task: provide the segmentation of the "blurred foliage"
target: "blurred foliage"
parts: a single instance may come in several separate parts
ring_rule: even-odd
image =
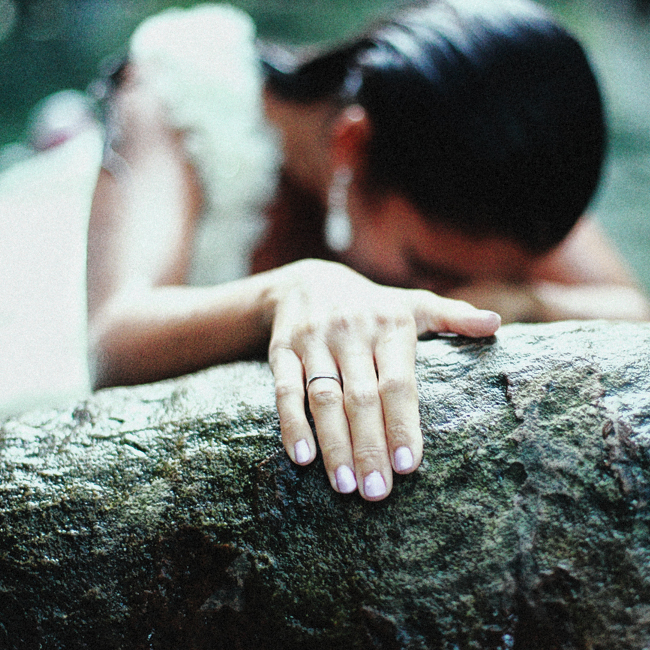
[[[54,91],[66,88],[84,89],[97,74],[104,60],[121,55],[132,31],[144,18],[169,6],[187,6],[196,4],[196,0],[0,0],[0,145],[18,139],[23,132],[29,112],[39,100]],[[381,12],[400,4],[400,0],[230,0],[253,15],[262,38],[295,43],[320,42],[344,37]],[[575,25],[580,32],[590,33],[593,14],[602,14],[610,3],[621,6],[635,2],[638,7],[647,6],[649,0],[544,0],[565,20]]]
[[[0,145],[21,137],[30,109],[42,98],[54,91],[66,88],[84,89],[97,74],[106,58],[120,56],[132,31],[144,18],[169,6],[189,6],[197,3],[190,0],[0,0]],[[389,7],[397,5],[397,0],[231,0],[231,4],[238,5],[252,15],[263,38],[295,43],[319,42],[346,36],[367,20]]]

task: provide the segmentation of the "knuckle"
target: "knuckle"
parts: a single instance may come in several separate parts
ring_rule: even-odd
[[[336,310],[329,316],[328,331],[330,335],[340,337],[366,339],[370,334],[375,324],[367,309],[360,309],[357,305],[349,305],[337,306]]]
[[[411,311],[407,314],[404,314],[399,316],[395,321],[395,327],[399,330],[415,336],[417,328],[414,316]]]
[[[271,341],[268,348],[269,362],[272,370],[281,364],[283,357],[287,352],[291,352],[291,346],[288,340],[283,337],[274,337]]]
[[[349,388],[351,389],[346,389],[345,398],[346,407],[354,409],[366,409],[375,408],[380,406],[380,397],[377,388],[372,389],[368,388]]]
[[[326,408],[339,405],[342,403],[342,396],[338,384],[334,387],[328,385],[320,386],[315,381],[314,387],[310,387],[309,396],[309,400],[312,407],[322,408]]]
[[[296,326],[294,334],[294,340],[302,340],[311,341],[317,338],[321,327],[319,323],[314,319],[307,319]]]
[[[366,466],[378,466],[386,456],[387,452],[385,445],[381,444],[368,442],[359,445],[355,445],[353,450],[355,462],[355,465]]]
[[[353,331],[357,329],[359,325],[359,319],[346,313],[341,313],[340,311],[331,317],[329,325],[329,331],[331,335],[338,335],[336,336],[348,335]]]
[[[295,415],[285,415],[281,420],[281,431],[283,439],[287,441],[293,441],[301,437],[303,426],[303,419]]]
[[[414,376],[386,376],[380,377],[378,386],[380,396],[389,398],[396,397],[402,398],[411,397],[417,393],[416,383]]]
[[[399,420],[391,423],[387,428],[387,434],[394,446],[397,447],[404,445],[411,446],[415,438],[416,431],[414,426],[403,420]]]
[[[276,401],[285,401],[292,398],[297,397],[302,399],[303,394],[302,385],[298,385],[290,382],[278,382],[275,386],[275,391]]]
[[[390,312],[379,313],[376,317],[376,322],[377,326],[383,329],[406,329],[411,328],[414,324],[414,320],[411,311],[404,308],[397,308]]]
[[[295,324],[280,333],[275,332],[269,344],[269,361],[274,363],[286,353],[290,353],[294,354],[298,351],[302,350],[322,338],[320,335],[322,328],[321,324],[315,319],[310,318]]]
[[[333,440],[325,439],[321,440],[319,437],[319,443],[323,457],[326,459],[331,461],[336,459],[347,458],[350,453],[350,447],[349,443],[346,443],[341,440]]]

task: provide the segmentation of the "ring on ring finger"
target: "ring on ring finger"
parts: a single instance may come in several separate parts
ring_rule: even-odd
[[[351,493],[357,489],[356,477],[354,473],[352,451],[350,444],[348,423],[343,407],[343,403],[335,398],[328,397],[326,401],[319,404],[312,404],[314,408],[312,412],[319,440],[323,446],[324,460],[332,485],[339,493],[346,494]],[[326,379],[333,380],[339,384],[342,393],[342,379],[338,373],[330,373],[320,372],[310,375],[306,383],[307,390],[316,379]],[[321,389],[331,388],[332,384],[322,384]],[[318,389],[314,388],[311,392],[310,399],[314,396]]]
[[[342,381],[340,375],[331,373],[320,373],[311,375],[308,379],[306,383],[306,389],[308,390],[311,383],[319,379],[330,379],[336,381],[342,387]]]

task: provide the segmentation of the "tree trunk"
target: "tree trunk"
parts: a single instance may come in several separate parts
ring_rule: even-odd
[[[376,504],[332,492],[320,461],[305,469],[292,465],[281,448],[271,372],[265,363],[241,362],[153,385],[103,391],[69,410],[31,413],[6,422],[0,430],[0,649],[184,650],[483,649],[643,650],[650,646],[650,326],[597,323],[507,326],[493,339],[440,338],[420,344],[417,368],[425,446],[423,466],[412,476],[398,477],[391,497]]]

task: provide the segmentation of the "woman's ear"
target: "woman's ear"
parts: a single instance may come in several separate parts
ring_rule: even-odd
[[[336,118],[332,129],[331,146],[333,168],[346,167],[353,170],[365,165],[367,149],[371,135],[371,127],[369,118],[364,108],[356,104],[346,107]]]

